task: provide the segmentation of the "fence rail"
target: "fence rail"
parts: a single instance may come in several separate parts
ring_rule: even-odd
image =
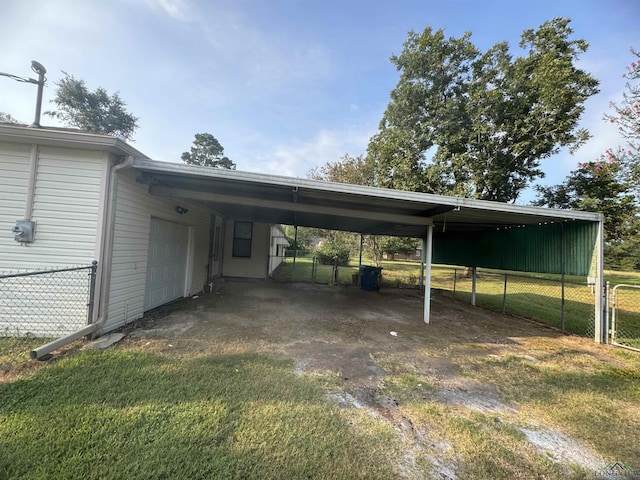
[[[93,313],[94,296],[97,262],[93,262],[92,265],[0,274],[0,344],[3,348],[0,354],[0,362],[6,369],[19,360],[16,356],[16,352],[27,354],[28,350],[54,339],[73,333],[90,323]]]

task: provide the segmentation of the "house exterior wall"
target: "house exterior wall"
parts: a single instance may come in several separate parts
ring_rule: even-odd
[[[105,187],[103,180],[107,167],[108,154],[104,152],[41,146],[36,149],[32,184],[32,144],[0,143],[0,256],[0,272],[46,270],[72,266],[87,266],[96,258],[98,227]],[[75,273],[38,275],[5,280],[5,296],[0,303],[0,333],[11,335],[29,334],[40,337],[56,337],[71,333],[88,324],[87,295],[87,270]],[[32,201],[30,220],[36,222],[34,243],[15,242],[11,231],[17,219],[25,219],[27,205]]]
[[[144,298],[151,217],[178,223],[190,227],[192,249],[187,270],[187,294],[192,294],[200,291],[207,279],[207,271],[210,224],[210,215],[209,211],[197,205],[185,201],[162,197],[153,196],[148,193],[148,186],[137,182],[135,172],[129,170],[118,173],[114,230],[112,263],[108,315],[104,328],[106,332],[141,317],[144,312]],[[175,211],[176,204],[188,208],[188,212],[182,216]]]
[[[3,205],[0,209],[0,272],[26,267],[22,258],[26,247],[15,242],[11,230],[15,224],[16,220],[24,218],[25,208],[29,178],[30,153],[31,149],[30,145],[0,143],[0,205]]]
[[[267,224],[254,223],[252,232],[251,253],[251,258],[241,258],[233,256],[234,224],[234,220],[227,220],[226,224],[223,260],[223,275],[233,277],[258,278],[266,278],[267,274],[270,234],[270,226]]]
[[[0,144],[0,243],[0,271],[21,269],[36,270],[77,265],[88,265],[97,258],[96,241],[101,201],[104,195],[102,182],[108,153],[103,152],[39,146],[31,220],[36,222],[34,243],[24,244],[15,241],[11,232],[16,220],[24,218],[27,201],[30,166],[31,146],[23,144]]]
[[[269,263],[269,269],[268,274],[271,276],[274,270],[281,264],[284,259],[285,248],[289,245],[289,243],[280,225],[272,225],[270,228],[270,240]]]

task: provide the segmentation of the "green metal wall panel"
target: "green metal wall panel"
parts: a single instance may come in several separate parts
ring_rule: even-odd
[[[536,225],[529,225],[491,231],[464,234],[456,233],[452,234],[438,233],[434,234],[433,263],[472,266],[505,270],[558,274],[562,273],[563,244],[564,242],[565,273],[569,275],[587,276],[592,273],[598,223],[582,221],[569,221]]]

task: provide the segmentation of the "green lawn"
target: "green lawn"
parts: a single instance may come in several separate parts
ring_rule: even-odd
[[[106,352],[82,352],[10,383],[0,384],[0,479],[195,479],[222,478],[229,479],[376,478],[385,479],[397,477],[391,457],[401,454],[392,428],[381,425],[372,426],[354,417],[347,420],[323,394],[317,383],[293,374],[291,362],[254,354],[210,356],[186,359],[116,349]]]

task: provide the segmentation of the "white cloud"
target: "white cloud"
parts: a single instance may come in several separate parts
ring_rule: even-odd
[[[147,3],[155,10],[160,10],[175,20],[187,22],[194,20],[194,15],[192,7],[188,0],[147,0]]]
[[[264,154],[257,155],[246,164],[240,164],[239,168],[243,170],[251,170],[266,173],[299,177],[305,177],[311,169],[338,160],[346,153],[354,156],[365,153],[367,144],[372,132],[361,130],[332,131],[328,130],[322,130],[306,141],[282,142],[276,145]]]

